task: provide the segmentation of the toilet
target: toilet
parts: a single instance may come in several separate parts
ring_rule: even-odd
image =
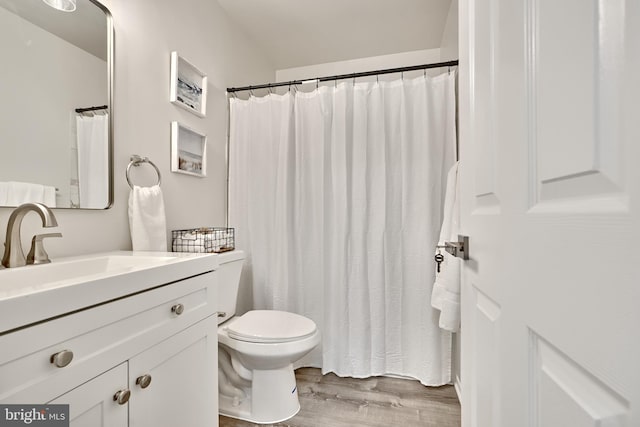
[[[218,285],[218,356],[219,414],[260,424],[271,424],[286,420],[294,416],[300,408],[293,364],[319,344],[321,336],[313,321],[298,314],[272,310],[252,310],[240,316],[235,316],[237,297],[244,254],[240,249],[219,254]]]

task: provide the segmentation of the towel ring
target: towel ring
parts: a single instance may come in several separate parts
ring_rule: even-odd
[[[126,179],[131,189],[133,189],[133,185],[130,179],[130,172],[131,166],[138,166],[142,163],[147,163],[151,165],[156,171],[158,179],[157,185],[160,185],[161,181],[161,174],[157,166],[150,160],[146,157],[142,157],[138,155],[133,155],[129,158],[131,160],[127,167],[126,172]]]

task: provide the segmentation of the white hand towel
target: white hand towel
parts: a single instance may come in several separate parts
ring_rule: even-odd
[[[25,203],[44,203],[44,186],[39,184],[35,184],[23,182],[9,182],[9,188],[7,196],[7,206],[18,206]]]
[[[9,189],[10,183],[8,182],[0,182],[0,206],[8,206],[7,204]]]
[[[129,223],[133,250],[148,251],[167,251],[167,235],[165,213],[162,191],[158,185],[150,187],[144,187],[134,186],[130,194],[129,201]]]
[[[46,185],[44,186],[43,187],[43,202],[47,207],[54,208],[56,207],[56,188],[52,186],[48,186]]]
[[[436,278],[433,288],[431,300],[431,305],[440,311],[439,324],[440,328],[453,332],[458,332],[460,325],[460,259],[451,255],[442,249],[444,260],[440,266],[440,272],[436,274]],[[447,184],[445,196],[443,224],[441,229],[439,245],[444,245],[444,241],[457,241],[459,229],[458,165],[458,164],[457,162],[450,170],[447,177]]]

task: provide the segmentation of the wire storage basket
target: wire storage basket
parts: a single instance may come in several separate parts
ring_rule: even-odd
[[[172,252],[207,253],[220,253],[230,251],[235,248],[234,235],[234,228],[220,227],[203,227],[203,228],[180,230],[172,230]]]

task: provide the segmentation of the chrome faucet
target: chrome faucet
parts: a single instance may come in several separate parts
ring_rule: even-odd
[[[24,217],[28,212],[33,211],[39,214],[42,220],[43,227],[57,227],[58,225],[53,211],[43,204],[39,203],[26,203],[17,207],[11,214],[8,220],[4,254],[2,261],[2,265],[8,268],[24,266],[27,262],[22,247],[20,232],[22,221]],[[34,262],[30,258],[30,263]]]

